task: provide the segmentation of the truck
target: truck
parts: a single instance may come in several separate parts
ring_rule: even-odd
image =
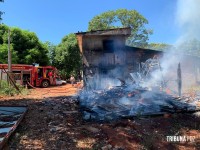
[[[31,86],[36,87],[41,87],[46,88],[52,85],[56,85],[56,80],[59,79],[58,72],[59,71],[55,68],[57,67],[49,66],[40,66],[21,64],[12,64],[11,69],[12,67],[12,72],[10,73],[9,74],[15,82],[16,83],[23,85]],[[8,79],[8,64],[0,64],[0,80],[6,80]],[[52,72],[52,76],[50,78],[49,73],[50,72]]]

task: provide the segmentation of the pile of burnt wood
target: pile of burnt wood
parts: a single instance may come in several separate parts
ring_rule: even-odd
[[[110,89],[98,91],[82,91],[79,96],[80,108],[83,114],[83,118],[86,120],[111,120],[121,118],[129,118],[141,116],[147,116],[162,115],[166,113],[188,113],[194,112],[200,110],[197,106],[196,103],[200,101],[200,98],[177,97],[170,95],[158,90],[152,91],[132,85],[133,86],[124,86],[114,87]]]
[[[110,120],[120,118],[130,118],[140,116],[145,116],[162,115],[168,113],[188,113],[194,112],[199,110],[198,105],[200,102],[200,97],[185,97],[181,96],[182,81],[181,74],[181,68],[180,63],[178,64],[177,75],[176,84],[177,90],[179,92],[175,92],[177,96],[167,94],[164,89],[167,89],[167,83],[164,78],[162,68],[158,59],[157,58],[153,58],[145,61],[141,65],[139,72],[131,73],[130,74],[131,79],[134,83],[128,84],[122,79],[118,78],[121,82],[121,86],[116,87],[116,86],[110,89],[98,90],[89,90],[91,91],[84,90],[79,94],[80,106],[81,110],[83,113],[83,118],[87,120]],[[150,81],[153,72],[156,72],[159,77],[157,83],[159,84],[153,84],[152,83],[153,87],[143,86]]]

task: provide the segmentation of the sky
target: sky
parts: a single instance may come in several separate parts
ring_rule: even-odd
[[[122,9],[135,10],[145,17],[149,22],[147,28],[153,30],[153,34],[149,36],[149,42],[157,43],[161,43],[174,44],[179,36],[180,35],[180,31],[176,21],[177,0],[108,0],[75,0],[71,1],[65,0],[55,0],[57,1],[49,0],[5,0],[4,3],[0,3],[0,10],[5,12],[2,23],[14,27],[18,27],[24,30],[28,30],[36,33],[39,38],[42,42],[49,41],[55,44],[59,44],[64,36],[70,33],[76,33],[79,31],[87,31],[88,26],[88,22],[95,16],[107,11],[112,10]]]

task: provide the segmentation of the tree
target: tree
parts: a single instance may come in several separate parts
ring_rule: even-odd
[[[16,63],[23,64],[27,64],[38,63],[41,65],[45,65],[49,64],[49,59],[47,55],[48,54],[48,50],[46,46],[46,45],[39,41],[39,40],[35,33],[17,28],[10,28],[11,32],[11,46],[12,54],[17,54],[17,56],[15,62]],[[1,47],[0,52],[2,52],[5,50],[5,46],[8,42],[8,31],[9,27],[5,25],[0,25],[0,44],[2,48]],[[0,55],[0,60],[5,58],[5,56]]]
[[[8,63],[8,44],[7,46],[8,40],[8,30],[9,30],[8,26],[2,25],[0,25],[0,63]],[[11,43],[10,48],[12,52],[12,61],[13,63],[17,63],[18,60],[17,53],[18,52],[13,49],[13,46]]]
[[[69,78],[71,74],[72,74],[76,76],[79,72],[81,64],[81,61],[79,49],[76,37],[74,34],[69,34],[63,38],[61,43],[56,47],[55,54],[55,63],[56,67],[60,70],[63,77],[65,78]]]
[[[41,43],[35,33],[19,29],[20,28],[13,28],[13,30],[11,30],[12,34],[11,36],[14,50],[18,51],[19,63],[24,63],[29,64],[34,63],[38,63],[41,65],[47,65],[49,60],[47,55],[48,51],[47,46],[46,48],[45,44]]]
[[[151,43],[149,44],[144,48],[156,50],[160,50],[163,51],[168,50],[174,48],[173,46],[168,44],[162,43]]]
[[[45,44],[48,50],[48,56],[50,64],[50,65],[54,66],[55,64],[55,54],[56,46],[50,42],[48,41],[46,42],[45,43]]]
[[[7,65],[8,61],[8,48],[7,44],[0,44],[0,63],[5,64],[6,63]],[[12,46],[11,44],[12,58],[12,63],[17,63],[18,60],[17,53],[18,52],[14,51]]]
[[[108,11],[94,17],[89,23],[88,29],[89,31],[94,30],[103,30],[115,28],[124,27],[131,27],[132,31],[130,38],[127,40],[127,44],[131,46],[144,47],[147,45],[148,38],[151,33],[152,35],[152,30],[147,29],[146,30],[145,25],[148,24],[148,20],[145,18],[135,10],[117,9],[119,10],[113,11]]]

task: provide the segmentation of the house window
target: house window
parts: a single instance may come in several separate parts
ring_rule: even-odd
[[[113,53],[114,51],[114,41],[112,40],[103,40],[103,49],[105,53]]]

